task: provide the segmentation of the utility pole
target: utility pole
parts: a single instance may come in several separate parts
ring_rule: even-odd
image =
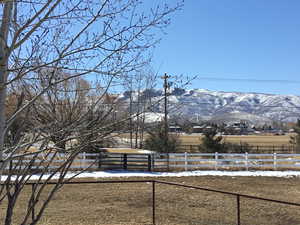
[[[167,95],[168,95],[167,91],[169,87],[168,82],[168,78],[170,78],[170,76],[165,73],[163,77],[160,78],[164,79],[164,130],[165,134],[164,141],[164,152],[168,153],[167,154],[168,161],[167,164],[167,168],[169,172],[169,160],[168,143],[168,109]]]

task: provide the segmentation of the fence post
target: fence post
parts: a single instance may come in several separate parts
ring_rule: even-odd
[[[246,167],[247,172],[248,170],[248,152],[245,152],[245,157]]]
[[[240,225],[240,195],[237,195],[237,200],[236,198],[237,202],[237,225]]]
[[[215,152],[215,170],[218,170],[218,152]]]
[[[31,184],[32,187],[31,200],[30,200],[32,205],[30,206],[32,207],[31,210],[32,222],[34,222],[35,218],[35,201],[34,203],[35,199],[35,184]]]
[[[185,171],[187,171],[188,170],[187,165],[188,164],[187,159],[187,152],[184,153],[185,165]]]
[[[151,157],[152,159],[151,154],[149,154],[148,157],[148,171],[151,172],[151,167],[152,169],[151,162],[152,162]]]
[[[273,153],[273,167],[275,171],[277,168],[277,154],[275,153]]]
[[[126,170],[127,170],[127,154],[124,154],[123,157],[123,169]]]
[[[152,181],[152,224],[155,225],[155,221],[156,223],[155,218],[156,209],[155,200],[155,181]]]

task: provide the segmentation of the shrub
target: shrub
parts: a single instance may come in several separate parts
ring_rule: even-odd
[[[290,137],[290,144],[293,144],[295,147],[296,153],[300,153],[300,120],[298,119],[296,124],[294,128],[294,133],[295,131],[296,135]]]
[[[204,137],[202,139],[202,144],[199,145],[199,151],[209,153],[219,152],[220,153],[242,153],[249,152],[250,150],[250,145],[246,143],[242,145],[234,143],[225,142],[222,136],[216,136],[217,132],[215,128],[211,130],[207,131],[204,133]]]
[[[153,130],[148,131],[148,136],[146,140],[145,141],[144,148],[150,150],[156,151],[157,152],[166,153],[177,152],[179,148],[180,144],[180,141],[177,135],[168,135],[167,140],[167,145],[165,142],[166,137],[165,135],[165,131],[164,127],[162,123],[160,123],[160,124],[152,129]]]
[[[211,130],[209,130],[205,131],[204,136],[202,139],[202,144],[199,145],[199,151],[207,153],[220,152],[224,152],[225,145],[226,144],[222,143],[223,137],[221,136],[216,136],[217,133],[215,128]]]

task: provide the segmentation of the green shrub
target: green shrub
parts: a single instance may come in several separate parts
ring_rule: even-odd
[[[250,145],[246,143],[242,145],[233,143],[225,142],[222,136],[216,136],[217,132],[215,128],[211,130],[207,131],[204,133],[204,137],[202,138],[202,142],[199,146],[199,151],[207,153],[212,153],[216,152],[221,153],[242,153],[249,152],[250,150]]]
[[[171,136],[169,133],[168,137],[165,136],[165,131],[164,127],[162,123],[161,123],[149,131],[148,132],[148,136],[146,140],[145,141],[144,148],[150,150],[163,153],[170,153],[177,152],[179,148],[180,144],[180,141],[177,135],[172,134]],[[167,143],[165,142],[166,138],[167,138]]]

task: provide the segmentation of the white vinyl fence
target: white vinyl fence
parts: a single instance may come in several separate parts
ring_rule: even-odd
[[[74,160],[70,168],[72,170],[81,170],[86,169],[99,170],[114,169],[137,170],[141,170],[156,171],[169,169],[172,170],[226,170],[269,170],[300,170],[300,154],[252,154],[244,153],[240,154],[222,153],[190,153],[150,154],[131,154],[109,153],[102,154],[96,153],[81,153]],[[21,165],[18,159],[12,160],[11,165],[8,164],[6,168],[8,171],[9,167],[19,164],[16,168],[23,169],[31,163],[30,169],[35,170],[43,169],[47,162],[48,158],[36,158],[33,164],[30,157],[23,158]],[[49,170],[55,169],[65,162],[66,158],[64,154],[58,154],[47,168]],[[48,156],[50,160],[51,154]]]
[[[279,154],[275,153],[271,154],[252,154],[244,153],[240,154],[230,153],[219,153],[172,153],[168,155],[166,154],[158,154],[154,155],[154,167],[155,169],[168,167],[172,169],[186,170],[205,169],[223,170],[225,169],[236,170],[240,170],[269,169],[278,170],[291,169],[296,170],[300,169],[300,154]]]
[[[33,161],[33,156],[26,156],[20,159],[16,159],[9,161],[11,162],[6,165],[6,170],[9,170],[11,166],[14,170],[20,170],[28,168],[30,166],[31,171],[32,170],[43,170],[46,166],[48,170],[51,170],[59,168],[63,163],[65,163],[68,158],[67,154],[61,153],[56,154],[54,158],[52,153],[45,155],[47,154],[40,153]],[[84,152],[85,153],[81,153],[74,159],[72,164],[70,168],[72,170],[93,169],[97,169],[98,167],[98,163],[97,165],[98,160],[94,157],[99,157],[99,154],[86,153]],[[6,157],[6,155],[3,156]]]

